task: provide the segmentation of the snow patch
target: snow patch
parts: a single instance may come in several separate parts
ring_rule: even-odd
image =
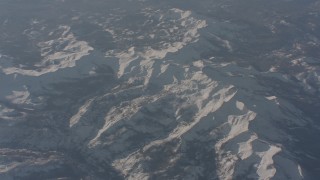
[[[236,106],[239,110],[243,111],[241,110],[244,110],[245,106],[244,103],[240,102],[241,101],[236,101]]]
[[[250,139],[248,141],[244,142],[238,143],[239,144],[239,148],[238,153],[242,161],[243,160],[244,160],[251,156],[253,153],[252,146],[252,142],[257,139],[259,138],[254,134],[255,135],[251,135]]]
[[[87,42],[83,41],[77,41],[74,35],[70,30],[70,26],[61,26],[57,29],[62,32],[60,38],[42,42],[38,43],[38,47],[40,48],[41,52],[42,60],[34,65],[36,70],[32,70],[15,67],[4,67],[0,66],[0,68],[6,75],[13,74],[19,74],[29,76],[40,76],[44,74],[55,72],[60,69],[71,67],[73,67],[76,65],[76,61],[89,54],[89,52],[94,49],[89,46]]]
[[[86,102],[85,103],[85,104],[80,107],[77,113],[70,118],[70,121],[69,126],[72,127],[78,123],[83,115],[88,111],[88,109],[91,105],[94,99],[91,99]]]
[[[281,151],[281,148],[276,146],[271,145],[269,149],[265,152],[259,152],[257,153],[262,159],[259,165],[258,166],[257,174],[259,175],[259,180],[264,180],[272,178],[275,174],[276,173],[276,169],[273,164],[274,162],[272,157]]]

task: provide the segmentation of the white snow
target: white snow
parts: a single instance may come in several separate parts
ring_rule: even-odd
[[[243,111],[241,110],[244,110],[245,106],[244,103],[240,102],[241,101],[236,101],[236,106],[239,110]]]
[[[170,13],[166,16],[173,17],[178,21],[187,21],[187,24],[182,24],[180,31],[183,32],[181,40],[179,41],[168,43],[163,43],[160,48],[156,49],[146,46],[143,51],[136,51],[134,47],[132,47],[127,50],[120,52],[113,53],[108,51],[106,56],[116,56],[119,60],[119,66],[118,77],[122,77],[126,73],[130,72],[134,66],[140,63],[141,69],[146,68],[150,65],[151,61],[154,61],[158,59],[164,59],[168,53],[174,53],[178,51],[191,42],[196,41],[199,36],[198,30],[207,26],[206,21],[196,19],[191,16],[191,12],[187,11],[186,12],[178,9],[172,9]],[[150,35],[154,38],[156,35]],[[177,34],[179,36],[181,35]]]
[[[237,154],[233,154],[230,152],[223,149],[223,145],[229,142],[229,141],[243,133],[247,132],[249,129],[249,125],[250,121],[254,120],[256,116],[256,113],[252,111],[248,110],[247,114],[235,116],[236,115],[229,115],[228,118],[228,126],[231,128],[226,137],[222,138],[220,141],[215,144],[215,148],[217,156],[218,164],[219,165],[218,174],[221,179],[232,179],[232,178],[234,174],[236,163],[238,160]],[[241,152],[240,157],[241,159],[245,159],[249,157],[252,153],[251,151],[252,147],[251,148],[250,144],[256,137],[251,137],[254,139],[250,142],[251,141],[245,142],[240,144],[238,152]]]
[[[94,100],[95,99],[91,99],[87,101],[86,100],[85,104],[80,107],[77,113],[70,118],[70,127],[72,127],[78,123],[83,115],[88,111],[88,109],[91,105]]]
[[[248,141],[239,143],[239,148],[238,153],[241,159],[242,160],[246,159],[252,155],[253,153],[252,146],[252,142],[255,140],[259,138],[255,135],[251,135],[250,139]]]
[[[259,165],[258,166],[257,174],[259,175],[259,180],[264,180],[272,178],[275,174],[276,172],[276,170],[273,164],[274,162],[272,157],[281,151],[281,148],[276,146],[270,146],[270,149],[265,152],[257,152],[257,153],[262,159]]]
[[[12,95],[6,96],[6,99],[11,100],[9,101],[15,104],[23,104],[30,103],[29,97],[30,95],[29,91],[25,90],[27,91],[12,91]]]
[[[61,26],[57,29],[63,31],[58,39],[54,39],[38,43],[41,53],[42,58],[41,62],[34,64],[38,68],[35,70],[28,70],[17,67],[11,67],[13,66],[5,67],[0,67],[3,72],[8,75],[13,74],[19,74],[29,76],[40,76],[44,74],[55,72],[60,69],[71,67],[73,67],[76,65],[76,61],[89,54],[89,52],[94,49],[89,46],[87,42],[83,41],[78,41],[70,30],[70,26]],[[58,48],[58,51],[54,50]]]

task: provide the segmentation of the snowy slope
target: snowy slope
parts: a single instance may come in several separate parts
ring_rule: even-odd
[[[315,110],[319,105],[319,56],[307,52],[307,48],[320,46],[316,34],[308,36],[304,39],[295,38],[293,44],[280,46],[274,43],[287,26],[295,26],[281,19],[281,14],[272,21],[266,17],[262,22],[247,17],[252,11],[236,16],[228,11],[235,7],[244,8],[235,2],[222,4],[205,1],[203,7],[189,7],[169,2],[157,6],[151,1],[129,1],[123,4],[110,1],[109,7],[98,1],[94,1],[89,5],[84,1],[76,5],[71,1],[54,1],[55,8],[69,13],[59,18],[33,18],[21,27],[12,24],[13,19],[5,19],[1,27],[4,32],[9,33],[8,29],[12,28],[23,31],[24,40],[32,44],[31,50],[39,55],[31,63],[18,60],[25,57],[25,52],[13,53],[5,49],[12,37],[2,36],[0,49],[0,179],[31,179],[37,177],[75,179],[212,179],[314,179],[320,167],[317,151],[320,147],[311,145],[319,135],[318,111],[304,108],[313,103]],[[253,28],[252,23],[264,23],[264,29],[258,32],[250,32]],[[250,35],[270,43],[259,49],[256,41]],[[303,7],[310,12],[316,12],[318,3]],[[66,11],[63,7],[74,5],[73,12]],[[247,18],[248,22],[243,22],[240,18]],[[221,13],[224,18],[219,17],[216,13]],[[268,8],[279,7],[272,4]],[[31,7],[26,7],[27,15]],[[216,12],[211,12],[210,8],[215,8]]]

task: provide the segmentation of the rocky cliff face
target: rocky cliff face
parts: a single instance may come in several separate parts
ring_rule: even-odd
[[[196,4],[190,0],[184,3],[164,1],[160,3],[151,1],[77,1],[69,0],[49,2],[38,0],[32,2],[6,1],[0,3],[0,101],[0,179],[196,179],[316,179],[320,167],[319,146],[316,139],[320,137],[318,118],[320,82],[319,75],[319,1],[302,2],[298,1],[251,1],[235,2],[205,1]]]

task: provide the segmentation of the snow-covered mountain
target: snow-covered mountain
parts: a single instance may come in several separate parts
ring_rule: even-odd
[[[320,106],[320,15],[320,2],[315,0],[305,1],[200,1],[189,0],[182,2],[176,1],[130,0],[117,1],[113,0],[62,0],[48,1],[42,0],[20,1],[4,0],[0,5],[0,179],[128,179],[132,180],[153,179],[262,179],[317,179],[320,175],[320,146],[317,140],[320,136],[319,110]]]

